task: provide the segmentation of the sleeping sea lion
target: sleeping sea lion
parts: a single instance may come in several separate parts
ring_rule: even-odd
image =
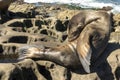
[[[18,52],[19,52],[20,56],[22,55],[23,56],[18,58],[20,59],[31,58],[37,58],[41,60],[46,60],[51,61],[66,67],[68,68],[72,68],[76,69],[81,65],[83,66],[84,70],[88,73],[92,72],[90,70],[91,63],[95,61],[102,53],[107,45],[110,34],[111,24],[111,18],[110,14],[109,14],[105,11],[99,11],[87,10],[83,10],[85,11],[80,11],[80,13],[74,16],[73,17],[70,21],[68,27],[68,38],[69,42],[67,44],[54,48],[44,49],[42,50],[37,47],[34,47],[28,46],[20,48]]]

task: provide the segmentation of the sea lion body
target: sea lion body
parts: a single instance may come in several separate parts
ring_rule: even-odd
[[[110,19],[110,15],[106,12],[104,11],[100,11],[87,10],[83,11],[80,11],[80,13],[74,16],[73,17],[70,21],[68,25],[68,40],[69,42],[67,44],[60,46],[56,48],[48,49],[46,49],[42,51],[36,51],[34,50],[30,51],[31,47],[24,48],[20,49],[19,50],[20,55],[23,55],[23,59],[26,58],[37,58],[39,59],[51,61],[66,67],[71,68],[76,68],[82,65],[84,69],[87,73],[91,73],[90,68],[92,61],[96,60],[102,53],[107,45],[110,33],[111,25]],[[25,50],[25,54],[22,53],[24,52],[21,52]],[[30,56],[28,55],[33,54]],[[32,52],[33,51],[35,52]],[[38,57],[35,57],[36,56]]]

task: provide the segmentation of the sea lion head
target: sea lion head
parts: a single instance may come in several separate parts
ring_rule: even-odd
[[[71,18],[72,19],[69,21],[67,30],[68,34],[68,41],[72,41],[78,38],[79,34],[80,34],[84,27],[84,20],[85,22],[84,18],[85,20],[84,15],[81,11],[81,13],[79,13]]]

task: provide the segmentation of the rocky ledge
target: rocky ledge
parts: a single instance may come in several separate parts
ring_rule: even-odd
[[[9,8],[11,18],[5,18],[5,20],[4,21],[0,21],[1,22],[0,29],[0,80],[119,80],[120,78],[120,14],[113,14],[113,25],[111,34],[108,46],[105,51],[105,55],[101,56],[98,60],[98,62],[102,64],[97,68],[96,72],[95,72],[88,74],[83,73],[82,69],[74,72],[70,71],[63,67],[51,62],[47,61],[36,61],[29,59],[24,60],[19,62],[20,61],[17,61],[18,54],[17,53],[17,49],[21,46],[23,46],[29,44],[45,45],[47,47],[55,47],[67,42],[67,34],[66,29],[67,31],[67,25],[72,16],[78,13],[80,11],[73,8],[71,10],[70,6],[63,4],[55,5],[57,4],[49,4],[43,3],[42,2],[40,6],[35,6],[35,4],[19,3],[14,2]]]

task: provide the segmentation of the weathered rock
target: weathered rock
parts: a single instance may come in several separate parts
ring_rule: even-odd
[[[109,42],[112,42],[120,44],[120,32],[112,32],[110,38]]]
[[[1,75],[0,80],[23,80],[22,73],[21,74],[22,71],[17,67],[13,64],[11,63],[0,63],[0,77]]]
[[[0,26],[0,56],[3,56],[1,57],[0,58],[0,80],[100,80],[98,79],[105,80],[119,80],[120,78],[120,37],[119,33],[120,33],[119,29],[115,28],[120,26],[120,14],[114,14],[113,18],[114,26],[115,31],[111,33],[111,37],[110,38],[108,47],[106,48],[105,55],[104,55],[97,61],[101,63],[101,65],[97,67],[95,72],[89,74],[85,74],[80,70],[72,72],[68,71],[63,67],[51,62],[45,61],[40,61],[26,60],[19,62],[17,62],[16,58],[18,57],[17,53],[17,49],[21,46],[27,45],[30,44],[35,45],[33,44],[44,45],[47,47],[53,47],[58,46],[62,44],[61,42],[65,42],[65,41],[67,37],[66,31],[68,22],[71,17],[79,12],[78,10],[71,10],[63,8],[58,5],[60,7],[51,7],[51,5],[45,4],[41,6],[37,7],[32,4],[19,4],[13,3],[9,8],[10,11],[15,12],[15,17],[13,17],[17,19],[12,19],[4,23],[5,26]],[[6,55],[1,55],[3,54],[5,54]],[[12,58],[16,57],[15,58],[15,59]],[[40,35],[43,34],[45,35]]]
[[[14,18],[31,18],[35,17],[35,15],[34,8],[36,7],[31,4],[26,4],[22,1],[24,0],[6,0],[6,3],[10,2],[11,1],[16,1],[10,5],[8,9],[9,11],[9,15],[11,16],[7,17],[2,17],[4,18],[1,22],[2,24]],[[7,2],[7,1],[8,1],[9,2]],[[4,14],[5,14],[5,13],[4,12]]]
[[[27,61],[27,59],[25,60],[14,64],[17,66],[19,66],[22,71],[22,75],[24,78],[24,80],[46,80],[48,79],[44,79],[46,78],[40,74],[40,71],[38,65],[32,60],[28,59]]]
[[[39,72],[38,66],[37,65],[34,61],[30,60],[26,60],[22,61],[18,63],[0,63],[0,77],[1,75],[0,80],[46,80]]]
[[[118,27],[115,27],[115,32],[120,32],[120,26],[116,26]]]

